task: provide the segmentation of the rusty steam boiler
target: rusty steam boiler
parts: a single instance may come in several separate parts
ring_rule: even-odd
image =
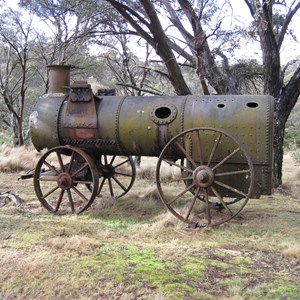
[[[132,186],[136,175],[135,165],[131,156],[141,156],[158,157],[156,169],[156,183],[160,197],[166,208],[178,218],[192,226],[211,226],[223,223],[233,218],[243,209],[249,198],[257,198],[261,195],[271,193],[272,175],[272,164],[274,99],[269,96],[221,96],[163,96],[134,97],[100,96],[94,95],[89,84],[85,81],[76,81],[70,85],[70,68],[66,66],[52,66],[48,68],[49,88],[48,93],[39,98],[30,117],[30,124],[32,143],[37,150],[47,149],[38,162],[33,176],[36,195],[43,206],[51,212],[60,213],[69,210],[74,213],[81,213],[89,207],[97,196],[105,196],[105,190],[109,197],[118,198],[127,193]]]

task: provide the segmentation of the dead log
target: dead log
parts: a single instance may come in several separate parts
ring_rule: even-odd
[[[10,192],[5,192],[1,193],[0,191],[0,207],[2,207],[9,203],[10,201],[14,202],[15,205],[19,207],[20,206],[22,205],[22,199],[18,196]]]

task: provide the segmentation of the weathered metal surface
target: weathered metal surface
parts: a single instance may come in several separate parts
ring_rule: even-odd
[[[116,155],[159,156],[162,150],[173,137],[191,128],[202,127],[209,127],[223,130],[240,141],[247,151],[253,162],[255,177],[253,196],[257,197],[262,194],[269,194],[271,190],[271,182],[274,101],[272,97],[266,96],[190,96],[140,97],[94,96],[86,82],[78,82],[70,87],[70,93],[60,94],[51,93],[39,98],[34,111],[31,116],[31,126],[32,142],[37,149],[50,148],[61,145],[71,145],[79,147],[95,157],[102,155]],[[213,163],[217,164],[230,153],[236,150],[230,140],[222,140],[222,146],[215,151]],[[232,155],[225,164],[228,171],[232,166],[238,164],[242,165],[247,163],[246,157],[239,155]],[[205,144],[202,151],[204,156],[208,155],[215,142],[215,138],[204,132]],[[175,148],[169,150],[168,156],[175,159],[184,158],[183,152]],[[197,152],[193,147],[190,154],[197,162]],[[241,179],[240,184],[244,184]]]
[[[49,94],[64,93],[68,93],[69,89],[70,81],[70,66],[53,65],[48,67],[48,86],[47,93]]]
[[[254,187],[255,178],[252,160],[244,146],[235,137],[220,129],[204,127],[198,127],[186,130],[181,133],[170,140],[160,154],[157,165],[156,180],[159,193],[161,199],[167,208],[178,218],[187,223],[202,227],[207,226],[214,226],[228,221],[238,214],[246,204],[250,197],[256,196],[259,191]],[[182,163],[170,159],[170,154],[176,149],[181,152],[185,159]],[[163,174],[166,162],[172,169],[171,173],[177,175],[167,181]],[[228,161],[237,155],[243,163],[231,163]],[[206,139],[215,141],[210,147],[210,151],[203,151],[207,148]],[[192,200],[184,195],[187,191],[194,195]],[[170,198],[170,187],[177,191]],[[216,161],[215,157],[218,152],[224,154]],[[232,144],[232,151],[227,151],[227,144]],[[177,190],[177,185],[185,187],[183,190]],[[217,209],[224,212],[217,214],[213,211]],[[202,201],[202,206],[198,206]]]
[[[45,148],[51,148],[60,145],[60,139],[58,133],[58,131],[60,110],[64,100],[67,98],[67,95],[61,94],[46,94],[38,99],[34,109],[30,116],[30,123],[31,139],[33,144],[37,150],[41,150]]]
[[[69,136],[73,139],[93,139],[96,134],[95,130],[87,130],[90,129],[96,129],[98,125],[97,122],[97,115],[95,103],[94,96],[92,92],[91,87],[86,81],[75,81],[70,87],[70,91],[69,96],[67,100],[64,104],[65,105],[65,109],[61,119],[60,120],[62,128],[66,128],[67,134]]]
[[[34,189],[39,200],[44,207],[51,212],[56,213],[60,211],[69,210],[73,213],[80,213],[87,209],[93,202],[98,192],[99,180],[99,174],[96,165],[89,155],[83,150],[69,146],[58,146],[47,151],[40,159],[36,167],[34,175]]]

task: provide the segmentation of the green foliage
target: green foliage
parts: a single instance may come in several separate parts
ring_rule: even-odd
[[[292,157],[294,158],[296,162],[300,162],[300,149],[297,149],[292,152]]]
[[[285,137],[285,147],[286,151],[291,152],[292,155],[295,160],[299,162],[300,160],[300,102],[298,102],[291,113],[289,118],[286,124]]]
[[[12,146],[13,144],[13,136],[10,131],[3,129],[1,129],[0,136],[0,145],[4,144]]]

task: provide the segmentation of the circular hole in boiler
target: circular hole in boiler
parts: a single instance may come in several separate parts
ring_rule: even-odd
[[[225,106],[225,104],[221,104],[223,103],[219,104],[216,106],[219,108],[224,108]]]
[[[167,107],[160,107],[155,110],[155,116],[160,119],[164,119],[168,118],[171,114],[171,109]]]
[[[248,102],[247,105],[247,107],[251,108],[255,108],[258,107],[258,103],[254,102]]]

